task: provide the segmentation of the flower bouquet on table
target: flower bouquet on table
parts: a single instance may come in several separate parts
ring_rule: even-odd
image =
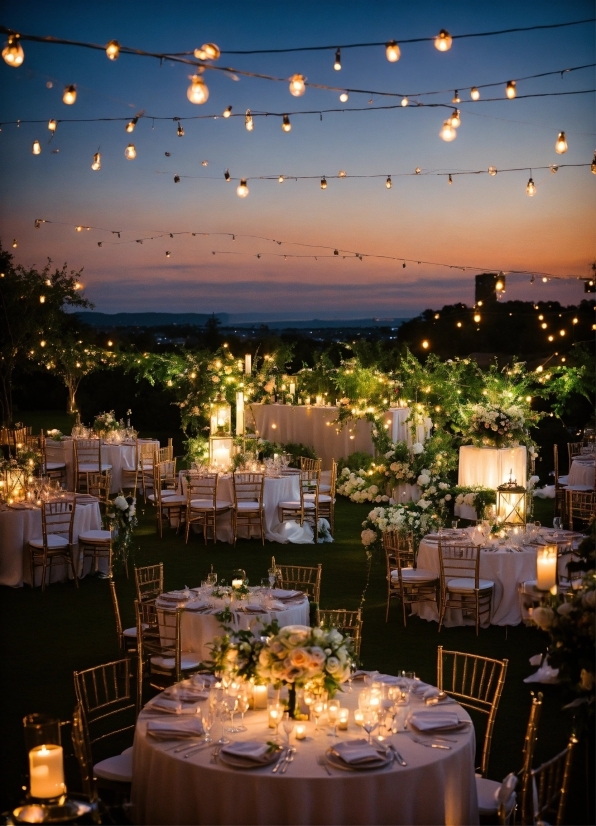
[[[112,534],[113,562],[126,565],[131,551],[133,530],[137,526],[138,522],[136,515],[136,504],[133,497],[125,497],[122,492],[111,502],[111,509],[106,514]]]
[[[54,441],[59,442],[63,440],[64,436],[62,432],[55,428],[47,431],[46,434],[46,438]]]
[[[95,418],[92,427],[93,431],[101,437],[106,437],[107,435],[116,431],[123,431],[125,428],[123,420],[118,421],[113,410],[98,414]]]
[[[529,411],[521,404],[512,404],[505,406],[498,403],[487,402],[483,403],[465,405],[462,410],[463,425],[462,430],[464,440],[473,444],[478,447],[487,446],[499,448],[514,447],[531,442],[528,431],[528,426],[533,423],[527,417]]]
[[[430,500],[422,498],[417,503],[411,502],[394,505],[387,508],[379,507],[372,510],[362,524],[361,540],[365,547],[375,546],[381,539],[383,533],[387,530],[400,530],[412,532],[417,545],[425,534],[438,531],[442,523],[441,515],[434,509]]]

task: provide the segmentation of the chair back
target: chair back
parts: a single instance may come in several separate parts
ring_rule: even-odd
[[[401,568],[416,567],[413,540],[413,535],[411,532],[395,530],[390,529],[383,533],[383,545],[386,555],[387,565],[391,564],[391,570],[398,570],[401,574]]]
[[[209,503],[215,508],[217,499],[218,473],[205,473],[200,475],[189,475],[187,479],[187,500],[189,504],[194,500],[202,500]]]
[[[164,592],[164,567],[162,562],[154,565],[139,567],[135,566],[134,570],[137,599],[140,603],[149,602],[154,602],[156,598]]]
[[[157,460],[160,464],[164,462],[169,461],[172,459],[170,448],[166,447],[164,448],[159,448],[157,451]]]
[[[105,509],[111,505],[110,495],[111,483],[111,472],[109,471],[104,474],[100,473],[90,473],[88,476],[88,494],[95,496],[98,500],[100,505]]]
[[[139,458],[139,465],[141,470],[151,470],[156,460],[156,456],[158,449],[156,443],[152,442],[138,442]]]
[[[43,439],[43,435],[36,435],[26,434],[25,437],[24,444],[28,450],[32,450],[37,451],[41,450],[42,443]]]
[[[529,818],[530,811],[522,812],[522,824],[542,824],[548,822],[553,823],[557,826],[564,823],[564,812],[571,775],[571,763],[574,748],[578,741],[575,735],[572,735],[566,748],[557,755],[530,772],[532,791],[532,797],[533,807]]]
[[[73,439],[74,454],[76,470],[78,474],[78,466],[82,464],[96,464],[98,472],[101,468],[101,441],[99,438],[95,439],[78,439]]]
[[[314,459],[307,457],[300,456],[300,470],[305,471],[316,471],[320,473],[321,469],[322,461],[321,459]]]
[[[26,443],[27,431],[27,427],[18,427],[14,428],[6,428],[7,441],[11,448],[13,448],[13,452],[24,447]]]
[[[236,506],[240,502],[249,502],[258,503],[259,509],[263,501],[264,479],[264,474],[260,473],[237,472],[233,473],[234,500]]]
[[[93,761],[90,741],[83,710],[81,704],[77,702],[73,710],[71,736],[74,754],[79,767],[83,791],[92,807],[92,819],[94,823],[102,823],[97,811],[98,803],[98,795],[96,782],[93,770]]]
[[[480,548],[472,545],[463,545],[447,543],[439,540],[438,546],[439,552],[441,587],[442,591],[447,588],[447,582],[451,579],[467,578],[474,581],[474,588],[479,589],[479,576]]]
[[[330,488],[329,494],[331,499],[335,499],[337,482],[337,468],[338,464],[336,460],[332,459],[331,467]]]
[[[152,687],[162,689],[172,682],[179,682],[182,676],[181,661],[181,617],[182,609],[169,609],[157,608],[155,603],[141,602],[135,600],[135,609],[137,624],[138,657],[139,663],[139,698],[141,698],[143,673],[147,670],[149,674],[149,682]],[[172,660],[172,667],[166,667],[155,661],[157,657]]]
[[[121,652],[124,652],[124,644],[123,629],[119,605],[114,579],[110,575],[109,580],[110,593],[115,620],[117,638]]]
[[[318,509],[320,478],[320,470],[301,470],[300,475],[300,495],[301,505],[304,505],[305,494],[309,494],[309,500],[315,504],[315,509]]]
[[[502,693],[508,665],[508,659],[498,660],[471,654],[444,650],[442,646],[438,646],[437,656],[437,686],[455,699],[463,706],[487,716],[487,720],[481,759],[480,772],[484,777],[487,771],[495,719]]]
[[[569,529],[574,530],[574,518],[584,522],[589,523],[596,514],[596,491],[577,491],[568,489],[566,492],[567,498],[567,514],[569,522]]]
[[[177,490],[178,484],[178,479],[176,471],[176,460],[172,458],[169,458],[159,462],[157,466],[159,469],[161,488],[167,490]]]
[[[68,540],[69,545],[73,545],[73,527],[75,510],[76,506],[74,498],[67,498],[47,501],[42,503],[41,513],[42,517],[42,532],[44,544],[44,549],[47,549],[47,538],[49,534],[53,534],[61,536]]]
[[[334,609],[318,610],[318,625],[327,629],[335,628],[345,636],[352,637],[354,654],[358,657],[360,653],[363,620],[362,619],[362,609],[356,610]]]
[[[81,671],[74,671],[74,682],[76,698],[82,709],[91,744],[122,733],[134,729],[136,717],[136,705],[131,692],[130,661],[127,657],[118,660]]]
[[[554,473],[554,477],[555,487],[558,488],[559,486],[559,464],[558,449],[558,445],[555,443],[553,446],[553,453]]]
[[[320,592],[322,572],[322,564],[318,564],[316,567],[281,565],[277,565],[278,575],[278,583],[280,587],[284,589],[301,591],[306,594],[317,604],[320,602]]]
[[[525,813],[529,813],[530,819],[533,814],[534,793],[531,773],[537,736],[537,731],[542,709],[543,697],[542,693],[535,694],[531,691],[531,707],[522,750],[522,767],[519,773],[521,789],[520,794],[520,804],[522,815],[522,822],[525,822]]]

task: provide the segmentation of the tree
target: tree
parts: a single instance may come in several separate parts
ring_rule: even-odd
[[[13,255],[2,248],[0,242],[0,412],[2,420],[7,424],[13,424],[12,382],[14,371],[17,367],[30,365],[33,354],[49,345],[62,328],[68,318],[65,308],[91,308],[91,304],[82,294],[79,279],[81,272],[68,271],[66,264],[52,272],[52,263],[50,259],[45,267],[40,271],[13,264]]]

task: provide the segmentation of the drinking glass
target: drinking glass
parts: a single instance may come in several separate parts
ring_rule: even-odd
[[[315,732],[319,731],[318,730],[318,723],[320,718],[325,710],[325,704],[322,700],[317,700],[311,704],[311,712],[315,720]]]
[[[555,517],[553,520],[553,528],[558,531],[562,529],[563,527],[562,517]]]
[[[455,519],[451,521],[451,526],[453,530],[456,530],[458,526],[459,519]]]
[[[213,572],[211,572],[207,574],[207,579],[206,577],[207,584],[214,586],[217,584],[217,573]]]
[[[248,693],[244,690],[239,693],[237,703],[237,707],[241,714],[241,725],[237,727],[237,731],[247,731],[246,727],[244,724],[244,715],[249,708],[249,700]]]
[[[358,706],[360,711],[364,712],[370,710],[371,693],[370,689],[364,688],[358,696]]]
[[[367,732],[368,736],[368,741],[369,745],[372,745],[372,733],[378,726],[379,721],[378,716],[378,711],[370,709],[363,713],[363,729]]]
[[[203,727],[205,732],[205,738],[204,743],[213,742],[213,739],[210,734],[212,728],[214,724],[216,719],[216,715],[212,709],[208,709],[207,713],[203,715],[202,720]]]
[[[327,712],[329,721],[332,726],[332,732],[327,736],[331,736],[337,739],[337,724],[339,719],[340,701],[335,699],[329,701],[327,705]]]
[[[225,720],[229,712],[227,703],[225,697],[217,703],[216,712],[221,724],[221,736],[217,741],[217,745],[226,745],[231,741],[225,735]]]
[[[285,712],[283,716],[282,726],[286,735],[287,744],[289,748],[290,738],[291,733],[294,729],[295,723],[294,718],[290,717],[289,712]]]

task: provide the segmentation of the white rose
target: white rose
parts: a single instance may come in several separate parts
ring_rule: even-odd
[[[413,444],[412,448],[412,452],[415,454],[419,454],[423,452],[424,450],[424,446],[419,442],[417,442]]]
[[[450,501],[452,498],[451,494],[446,494],[445,499],[445,501]]]
[[[424,473],[423,473],[421,474],[420,474],[417,480],[417,484],[421,487],[424,487],[430,483],[430,476]]]
[[[123,511],[127,510],[128,508],[128,503],[125,498],[124,496],[118,496],[114,501],[114,506],[118,508]]]
[[[377,537],[376,532],[370,529],[366,529],[361,532],[361,539],[364,546],[367,547],[376,541]]]

